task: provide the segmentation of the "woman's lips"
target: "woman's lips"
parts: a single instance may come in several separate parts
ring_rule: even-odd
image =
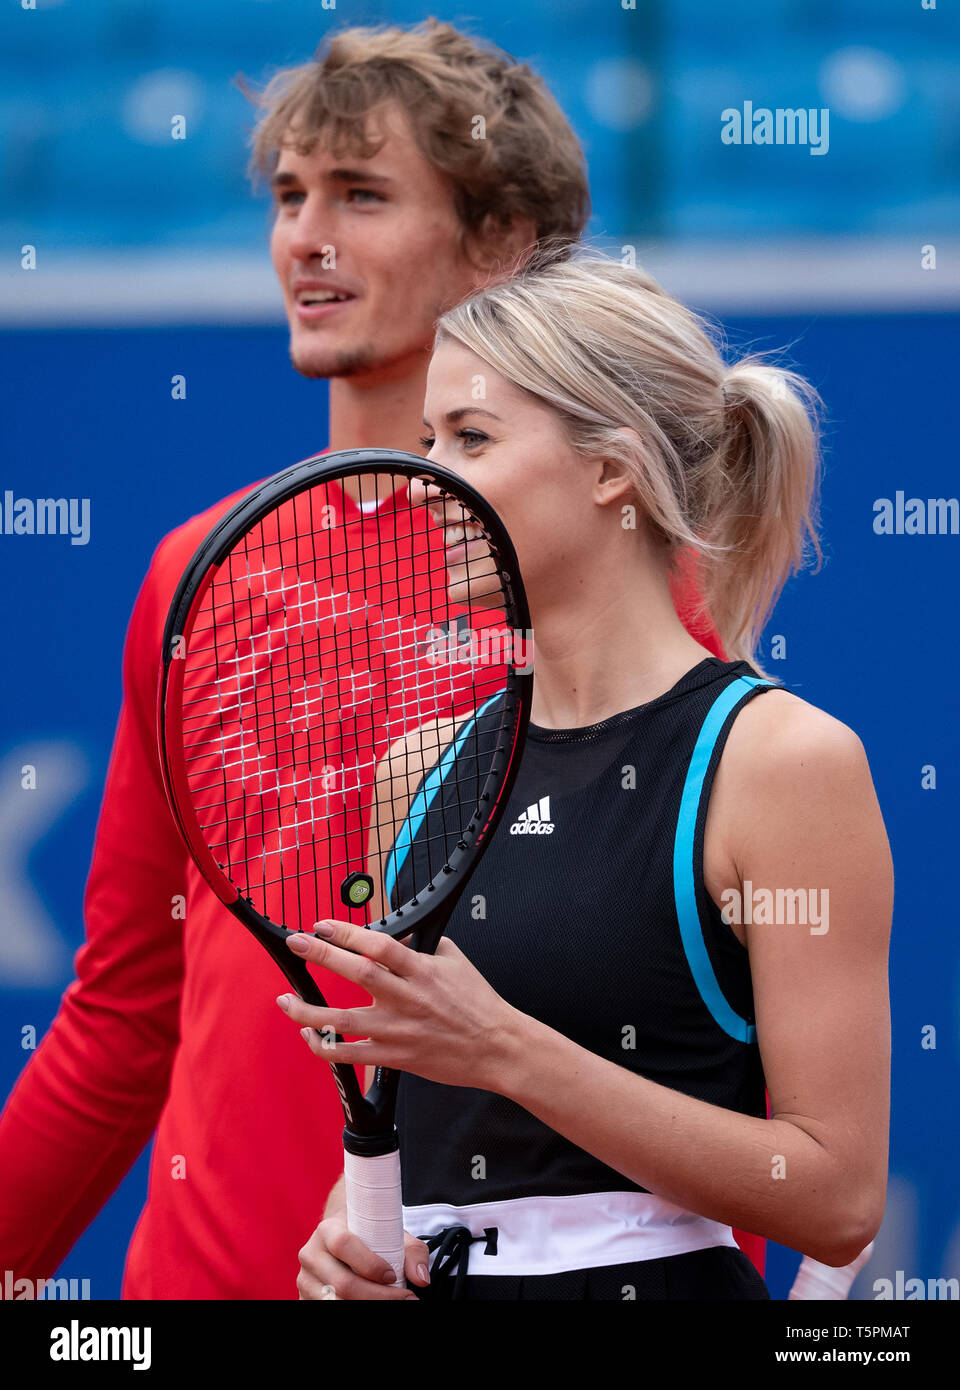
[[[445,548],[445,560],[448,565],[464,563],[472,553],[474,558],[487,552],[486,544],[482,538],[475,538],[468,541],[460,541],[451,546]]]

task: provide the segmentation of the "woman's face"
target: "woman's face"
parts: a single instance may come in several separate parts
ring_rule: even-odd
[[[596,510],[592,497],[593,475],[565,440],[556,413],[507,381],[477,355],[456,343],[444,342],[435,350],[428,372],[424,410],[425,433],[422,442],[430,458],[475,486],[502,519],[516,550],[523,581],[534,615],[572,584],[589,554]],[[434,520],[448,532],[446,557],[451,601],[465,603],[467,599],[466,565],[470,565],[470,604],[483,600],[476,576],[484,571],[485,542],[461,536],[449,506],[445,517],[437,492],[416,481],[410,487],[411,501],[429,503]],[[486,596],[496,607],[498,590]]]

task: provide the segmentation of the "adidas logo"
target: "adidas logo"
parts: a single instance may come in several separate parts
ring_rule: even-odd
[[[548,795],[526,809],[510,827],[511,835],[528,834],[536,834],[541,835],[552,834],[555,827],[550,818],[550,799]]]

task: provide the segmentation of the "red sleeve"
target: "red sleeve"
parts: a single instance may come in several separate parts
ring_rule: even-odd
[[[688,633],[721,660],[726,660],[722,642],[712,622],[703,599],[697,577],[697,557],[695,552],[689,548],[680,553],[671,581],[671,591],[676,611]]]
[[[185,856],[167,806],[155,751],[155,691],[165,599],[155,556],[132,613],[124,655],[124,696],[111,756],[85,897],[86,941],[76,956],[76,979],[67,989],[54,1022],[19,1079],[0,1118],[0,1256],[17,1277],[49,1277],[131,1167],[152,1134],[165,1099],[176,1045],[182,974],[182,922],[172,916],[171,896],[184,892]]]

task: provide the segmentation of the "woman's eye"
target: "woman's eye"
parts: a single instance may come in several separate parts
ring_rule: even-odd
[[[488,442],[489,436],[478,430],[466,429],[460,429],[455,432],[455,437],[461,439],[467,448],[475,447],[480,444]],[[419,436],[419,443],[428,452],[434,445],[436,441],[434,436]]]

